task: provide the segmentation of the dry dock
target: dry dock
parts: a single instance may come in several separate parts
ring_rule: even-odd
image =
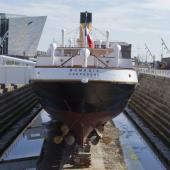
[[[69,164],[69,154],[74,149],[63,144],[56,145],[53,140],[56,134],[57,128],[57,121],[55,118],[51,118],[43,109],[42,111],[37,99],[29,86],[22,87],[12,92],[7,93],[6,87],[2,86],[1,88],[4,88],[3,93],[0,97],[0,118],[1,131],[0,144],[0,170],[43,170],[66,169],[117,170],[152,170],[150,169],[159,170],[169,169],[169,156],[170,150],[168,146],[169,142],[169,92],[166,93],[166,89],[169,89],[169,85],[170,79],[161,77],[141,74],[139,76],[140,83],[130,101],[129,106],[132,110],[126,109],[126,114],[122,113],[111,121],[106,125],[103,138],[97,146],[92,146],[91,151],[91,166],[87,168],[74,167]],[[161,85],[163,81],[163,87]]]
[[[75,169],[72,167],[68,164],[68,154],[71,148],[67,147],[63,144],[57,145],[53,142],[53,138],[55,135],[56,120],[50,118],[50,117],[46,112],[42,110],[36,117],[22,132],[4,152],[0,159],[0,170],[23,170],[28,169],[34,170],[39,169],[43,170],[70,169]],[[155,154],[147,143],[138,132],[135,128],[132,122],[130,122],[123,112],[120,116],[116,117],[113,121],[115,125],[115,127],[112,123],[108,123],[106,126],[103,140],[97,146],[93,146],[91,150],[92,157],[91,162],[91,167],[87,168],[90,170],[98,170],[102,169],[109,170],[124,170],[128,169],[133,170],[139,169],[140,170],[149,170],[154,168],[154,170],[162,170],[166,169]],[[86,169],[76,167],[76,169]],[[151,161],[154,164],[150,164]]]

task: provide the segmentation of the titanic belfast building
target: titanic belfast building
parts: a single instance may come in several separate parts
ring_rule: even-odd
[[[14,56],[22,58],[34,57],[36,55],[37,51],[38,44],[41,36],[44,25],[46,20],[46,16],[38,16],[34,17],[17,15],[13,15],[4,13],[0,13],[0,55],[7,55]]]

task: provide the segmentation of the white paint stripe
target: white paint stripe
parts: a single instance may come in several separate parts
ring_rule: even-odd
[[[138,82],[137,78],[137,74],[135,70],[129,69],[108,69],[88,68],[35,68],[34,71],[34,75],[32,79],[34,81],[83,81],[84,79],[88,79],[88,81],[94,81],[113,82],[134,83],[136,83]]]

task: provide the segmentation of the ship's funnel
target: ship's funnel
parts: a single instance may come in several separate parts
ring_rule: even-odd
[[[92,30],[92,13],[86,12],[81,12],[80,15],[80,36],[79,43],[80,47],[84,47],[85,46],[84,43],[84,31],[85,25],[86,25],[90,33]]]
[[[92,23],[92,13],[86,12],[81,12],[80,15],[80,21],[81,25],[83,23]]]

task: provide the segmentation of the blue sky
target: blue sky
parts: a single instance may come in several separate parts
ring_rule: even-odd
[[[79,24],[79,13],[82,11],[89,11],[93,13],[93,26],[99,30],[104,33],[108,29],[110,32],[110,40],[115,41],[125,41],[133,44],[133,55],[141,54],[145,59],[146,52],[144,46],[146,42],[151,50],[158,60],[160,58],[161,48],[161,41],[160,39],[162,36],[170,49],[170,0],[0,0],[0,6],[1,12],[4,12],[16,14],[21,14],[28,15],[32,16],[47,15],[47,19],[45,27],[40,41],[39,48],[41,50],[46,50],[50,42],[54,39],[60,44],[61,38],[61,29],[64,28],[69,32],[72,32],[72,30],[78,28]],[[96,31],[95,32],[95,38],[100,39],[104,39],[104,36]]]

